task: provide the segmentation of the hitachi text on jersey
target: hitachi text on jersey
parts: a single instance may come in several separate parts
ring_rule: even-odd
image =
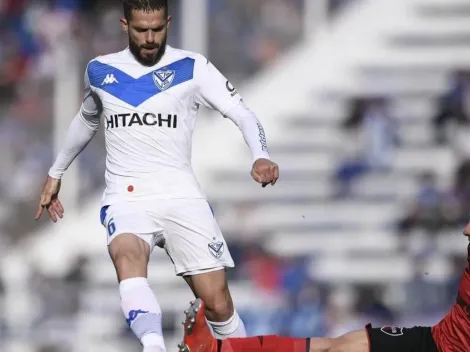
[[[125,113],[121,114],[116,114],[106,117],[106,129],[110,129],[124,127],[129,127],[138,125],[143,126],[153,126],[173,128],[177,128],[177,115],[169,114],[159,114],[147,113],[143,114],[135,113]]]

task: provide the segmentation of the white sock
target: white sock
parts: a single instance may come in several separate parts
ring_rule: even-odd
[[[233,316],[225,322],[214,322],[208,321],[208,322],[212,328],[214,336],[218,339],[235,338],[242,337],[246,337],[247,335],[244,323],[243,322],[236,311],[235,311]]]
[[[162,351],[166,351],[162,331],[162,314],[161,309],[153,292],[150,287],[146,278],[133,278],[121,281],[119,288],[121,299],[121,308],[126,319],[128,325],[141,342],[144,347],[154,346],[159,347]]]

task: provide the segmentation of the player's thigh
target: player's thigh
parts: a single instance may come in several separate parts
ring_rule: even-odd
[[[149,257],[151,252],[149,242],[150,238],[147,242],[144,238],[152,236],[152,234],[144,234],[122,233],[111,242],[108,247],[109,253],[115,264],[117,267],[117,262],[121,261],[133,263],[148,263]]]
[[[422,327],[404,328],[392,327],[372,328],[369,324],[366,328],[370,344],[370,352],[393,352],[397,351],[404,352],[438,352],[437,348],[433,339],[430,327]]]
[[[146,210],[144,205],[128,203],[122,203],[102,208],[101,213],[101,221],[106,230],[109,249],[110,254],[113,259],[124,256],[131,257],[141,256],[147,260],[154,247],[157,237],[163,230],[162,226],[151,217]]]
[[[175,266],[176,274],[184,276],[190,276],[217,271],[226,267],[233,267],[234,264],[226,243],[221,231],[215,219],[211,208],[205,199],[181,199],[175,200],[164,201],[165,209],[164,219],[165,235],[165,248],[168,254],[171,258]]]
[[[147,277],[148,271],[148,264],[151,251],[149,243],[143,238],[152,237],[152,234],[134,234],[126,233],[119,236],[112,241],[108,248],[110,256],[114,264],[119,282],[130,278],[141,277]]]

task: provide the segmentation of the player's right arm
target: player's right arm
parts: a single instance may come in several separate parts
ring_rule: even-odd
[[[53,165],[50,169],[40,196],[40,200],[35,218],[38,221],[46,208],[53,222],[57,222],[57,217],[63,218],[64,209],[58,197],[62,176],[75,159],[84,149],[98,131],[100,123],[100,117],[102,110],[101,102],[98,95],[91,89],[88,68],[85,77],[84,98],[79,112],[74,118],[70,126],[66,135],[64,144]]]

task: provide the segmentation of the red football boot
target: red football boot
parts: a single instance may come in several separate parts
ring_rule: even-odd
[[[217,341],[213,336],[205,318],[205,307],[203,302],[201,299],[197,299],[193,302],[191,302],[190,308],[185,313],[186,317],[184,323],[184,341],[179,346],[179,352],[217,352]]]

